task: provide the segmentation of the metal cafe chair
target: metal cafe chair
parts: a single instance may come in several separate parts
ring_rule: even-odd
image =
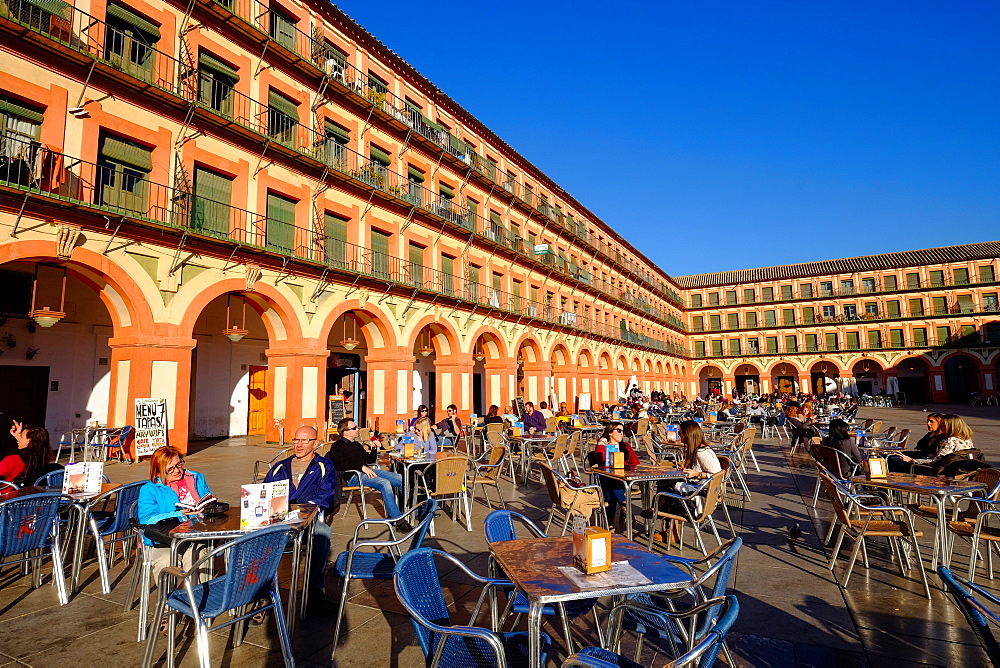
[[[94,538],[103,593],[107,594],[111,592],[109,565],[114,563],[115,543],[133,540],[135,535],[131,530],[131,519],[137,517],[137,505],[140,488],[145,485],[147,481],[138,481],[107,492],[96,497],[87,503],[87,527]],[[93,510],[96,505],[114,498],[116,507],[113,511]],[[105,546],[111,547],[110,562]],[[123,559],[125,553],[123,547]]]
[[[450,456],[431,462],[425,469],[413,471],[416,478],[413,490],[413,497],[411,505],[416,505],[417,497],[421,490],[429,498],[436,499],[439,503],[450,499],[453,503],[453,515],[456,519],[460,512],[459,501],[465,512],[465,522],[467,530],[471,532],[471,510],[469,498],[466,488],[466,474],[469,464],[468,456]],[[433,476],[433,484],[427,482]],[[431,524],[431,535],[435,535]]]
[[[500,476],[510,451],[504,446],[493,446],[477,459],[471,461],[472,469],[466,484],[470,494],[470,501],[474,506],[477,486],[482,489],[484,498],[492,510],[492,504],[487,489],[491,486],[495,488],[498,494],[500,507],[505,509],[506,505],[500,487]]]
[[[229,626],[273,607],[285,666],[295,666],[285,621],[277,577],[277,572],[291,529],[287,524],[259,529],[210,551],[186,570],[171,566],[163,569],[158,584],[158,594],[153,619],[158,620],[165,614],[170,615],[167,642],[167,662],[172,665],[175,651],[177,614],[192,618],[195,629],[199,663],[202,668],[210,668],[208,632]],[[221,555],[226,555],[226,573],[202,583],[195,583],[201,566]],[[148,634],[143,664],[144,668],[152,665],[158,633],[154,631]],[[232,610],[241,610],[225,621],[208,628],[208,620],[215,620]],[[171,578],[178,578],[181,588],[170,590]],[[270,603],[254,608],[251,604],[266,598]]]
[[[1000,599],[978,585],[954,575],[950,569],[941,565],[938,569],[938,574],[948,593],[959,607],[980,644],[994,666],[1000,665],[1000,645],[994,635],[992,626],[1000,626],[1000,617],[984,605],[984,601],[994,605],[1000,605]],[[977,596],[981,597],[983,601],[979,600]]]
[[[40,586],[42,577],[40,562],[46,551],[51,557],[53,566],[52,579],[56,587],[60,605],[66,605],[68,601],[63,568],[63,558],[59,535],[59,515],[60,503],[64,497],[58,493],[40,493],[0,501],[0,567],[11,564],[30,562],[34,565],[33,588]]]

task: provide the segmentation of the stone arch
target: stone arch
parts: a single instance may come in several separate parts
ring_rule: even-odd
[[[396,331],[392,324],[392,317],[380,307],[375,304],[358,300],[338,301],[327,309],[322,307],[313,320],[319,322],[316,332],[317,338],[321,341],[326,342],[335,324],[346,312],[350,312],[357,320],[369,346],[369,350],[393,347],[397,346]],[[336,300],[328,299],[323,306]]]
[[[628,371],[628,364],[626,359],[624,355],[620,355],[617,360],[615,368],[619,371]]]
[[[427,315],[411,325],[409,338],[408,349],[412,349],[418,345],[425,329],[431,330],[428,338],[431,342],[438,357],[458,354],[460,351],[459,336],[452,323],[433,315]]]
[[[482,325],[474,331],[468,338],[469,342],[472,347],[468,352],[472,355],[477,342],[482,339],[482,348],[487,358],[493,360],[509,358],[510,353],[505,339],[502,333],[495,328],[488,325]]]
[[[599,358],[599,368],[603,370],[610,370],[612,367],[612,362],[611,357],[609,353],[605,351],[606,352],[602,352]]]
[[[218,273],[207,271],[200,274],[181,288],[175,298],[182,313],[179,324],[180,332],[183,336],[193,336],[194,327],[201,313],[213,300],[228,293],[237,293],[246,298],[247,303],[260,315],[272,344],[301,340],[302,334],[298,314],[300,310],[283,292],[271,284],[260,281],[256,283],[252,292],[246,292],[246,281],[244,277],[219,278]]]
[[[589,368],[594,366],[594,362],[593,355],[587,347],[581,349],[577,359],[577,366],[581,368]]]
[[[524,354],[523,361],[526,363],[533,363],[543,361],[542,351],[542,347],[538,340],[530,333],[526,333],[517,339],[516,344],[512,347],[516,355],[520,355],[523,348]]]
[[[564,344],[558,343],[553,348],[550,360],[553,365],[561,366],[565,366],[569,364],[571,359],[572,359],[568,349]]]

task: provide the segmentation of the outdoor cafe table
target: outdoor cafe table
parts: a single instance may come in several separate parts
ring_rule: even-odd
[[[533,448],[542,448],[556,441],[557,435],[537,434],[531,435],[523,434],[520,436],[511,436],[509,440],[521,443],[520,452],[520,466],[523,478],[523,484],[527,485],[530,472],[530,459]]]
[[[947,501],[986,489],[986,484],[969,481],[958,481],[942,477],[890,472],[885,478],[873,478],[866,475],[861,475],[848,478],[852,484],[885,489],[899,492],[926,495],[931,496],[934,500],[937,512],[937,523],[935,537],[935,546],[931,569],[937,569],[938,555],[942,554],[947,542],[947,526],[946,509]]]
[[[300,513],[299,520],[294,522],[285,522],[292,528],[293,546],[288,605],[286,609],[286,619],[289,636],[294,633],[296,620],[304,614],[308,592],[314,521],[319,515],[319,508],[312,504],[297,505],[292,503],[290,509],[298,509]],[[171,540],[171,563],[181,566],[179,558],[180,550],[186,543],[202,541],[226,541],[238,538],[255,529],[240,529],[240,519],[239,506],[235,506],[228,512],[218,517],[205,517],[197,516],[180,524],[170,532]],[[302,578],[302,596],[300,601],[298,594],[301,565],[303,536],[306,538],[305,560],[307,564]],[[297,604],[301,609],[295,614]]]
[[[684,472],[673,466],[641,465],[633,467],[627,467],[620,469],[615,469],[607,467],[593,467],[591,470],[595,475],[619,481],[625,485],[625,506],[629,515],[626,525],[626,536],[630,541],[633,537],[633,524],[631,496],[633,488],[645,482],[643,500],[644,507],[650,507],[652,503],[652,495],[648,493],[650,489],[649,483],[664,480],[685,480]]]
[[[513,584],[525,594],[530,604],[528,620],[529,638],[529,667],[537,668],[541,667],[541,614],[544,606],[563,602],[607,596],[621,596],[634,593],[682,589],[691,585],[691,576],[660,556],[617,534],[612,534],[612,564],[624,562],[640,576],[645,583],[618,584],[614,580],[614,571],[587,576],[577,571],[580,577],[593,580],[594,585],[582,587],[564,573],[559,567],[573,568],[573,536],[522,539],[489,543],[492,556]]]
[[[446,452],[439,451],[431,455],[424,453],[411,457],[404,457],[398,450],[385,453],[390,467],[398,469],[402,476],[403,486],[402,501],[399,505],[404,513],[410,509],[411,494],[410,483],[412,469],[417,466],[426,466],[440,459],[449,457],[462,456],[450,451]]]

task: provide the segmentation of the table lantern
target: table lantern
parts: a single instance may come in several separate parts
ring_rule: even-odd
[[[573,553],[574,565],[587,575],[611,570],[611,533],[606,529],[596,526],[586,526],[586,519],[580,516],[574,516]]]

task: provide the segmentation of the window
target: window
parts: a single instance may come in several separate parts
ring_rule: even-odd
[[[897,277],[894,275],[885,275],[883,278],[883,283],[885,291],[893,291],[897,290]]]
[[[794,309],[782,309],[782,321],[784,325],[795,325],[795,313]]]
[[[695,356],[701,358],[706,357],[706,347],[704,341],[695,341],[694,348],[695,346]]]
[[[704,316],[694,316],[692,320],[692,327],[693,331],[698,332],[704,331]]]
[[[729,354],[733,356],[737,356],[741,355],[741,343],[739,339],[729,339]]]
[[[887,318],[899,318],[901,314],[900,301],[898,300],[891,300],[886,302],[887,312]]]
[[[889,331],[890,345],[891,348],[900,348],[904,347],[903,333],[903,329],[892,329]]]
[[[920,280],[919,273],[906,273],[906,285],[907,289],[918,289],[920,286]]]
[[[711,331],[720,331],[722,327],[721,326],[721,315],[710,315],[710,323]]]
[[[833,295],[833,285],[832,281],[826,281],[820,283],[819,289],[819,293],[821,297],[828,297]]]
[[[962,325],[960,333],[960,342],[965,343],[974,343],[978,341],[978,331],[975,325]]]
[[[933,297],[932,300],[933,315],[940,315],[947,314],[947,305],[945,297]]]
[[[712,357],[722,357],[723,353],[722,348],[723,343],[722,340],[714,340],[711,342],[712,346]]]
[[[846,332],[846,342],[847,350],[856,350],[860,349],[860,339],[859,332]]]
[[[762,289],[762,300],[766,302],[774,300],[774,287],[766,287]]]
[[[370,158],[368,169],[361,171],[360,178],[368,183],[376,187],[381,188],[385,185],[388,171],[391,161],[391,156],[388,151],[373,144],[369,146],[369,154]]]
[[[812,284],[808,283],[804,283],[799,285],[799,292],[800,298],[808,299],[813,297],[813,288]]]
[[[858,319],[857,313],[857,309],[856,305],[852,304],[848,304],[843,306],[844,318],[847,320],[854,320]]]
[[[107,28],[104,57],[116,67],[135,77],[148,81],[155,77],[155,47],[160,37],[159,27],[126,7],[113,3],[107,5]]]
[[[826,350],[830,352],[838,351],[839,347],[838,334],[835,332],[830,332],[825,334],[825,340]]]
[[[758,314],[755,312],[747,312],[745,315],[746,323],[746,327],[752,329],[758,327]]]
[[[345,171],[347,167],[348,146],[350,142],[350,131],[347,129],[329,120],[325,120],[324,125],[324,132],[325,136],[323,160],[329,165],[341,171]]]
[[[268,249],[282,254],[291,255],[294,250],[295,224],[295,201],[274,193],[268,192],[266,208],[266,235],[265,244]]]
[[[818,348],[817,339],[817,334],[805,334],[805,348],[806,352],[817,352]]]
[[[298,103],[270,88],[268,100],[268,121],[267,134],[274,139],[286,145],[293,144],[295,139],[295,129],[298,122]]]
[[[973,302],[973,298],[971,294],[965,295],[958,295],[957,300],[959,313],[966,314],[970,314],[975,312],[975,308]]]
[[[878,317],[879,313],[878,304],[875,302],[866,302],[864,306],[866,317],[873,319]]]
[[[743,291],[743,302],[746,304],[751,304],[756,302],[755,294],[755,290],[752,288],[745,288]]]
[[[949,326],[939,326],[935,328],[936,332],[936,345],[946,345],[951,342],[951,331]]]
[[[739,313],[731,313],[727,315],[727,323],[728,329],[733,330],[739,329]]]
[[[525,183],[524,186],[524,201],[530,206],[534,206],[533,199],[534,201],[533,192],[533,185]]]
[[[269,33],[271,38],[279,44],[292,51],[295,52],[296,42],[296,35],[295,20],[285,13],[277,9],[272,5],[270,11],[270,28]]]
[[[877,349],[882,347],[882,341],[881,332],[878,330],[868,330],[868,347],[871,349]]]
[[[443,293],[453,296],[455,294],[454,277],[454,268],[455,258],[448,255],[441,255],[441,289]]]
[[[201,51],[198,58],[199,102],[204,105],[228,117],[233,117],[233,89],[239,79],[239,75],[236,69],[207,52]]]
[[[0,180],[27,185],[32,181],[33,163],[43,117],[43,112],[14,99],[0,94],[0,156],[3,160],[3,166],[0,170]]]
[[[423,287],[426,281],[425,276],[424,259],[425,247],[413,242],[409,242],[408,247],[408,281],[412,285]]]
[[[759,354],[759,338],[748,338],[747,343],[747,353],[751,355]]]
[[[931,287],[942,287],[945,285],[944,276],[944,270],[934,270],[929,272],[930,282]]]
[[[506,238],[506,231],[503,225],[500,213],[490,210],[490,227],[486,236],[499,244]]]
[[[998,293],[985,293],[983,296],[983,311],[994,312],[1000,310],[1000,306],[998,306]]]
[[[506,172],[506,173],[504,182],[501,186],[510,193],[516,193],[516,175],[510,171]]]
[[[766,337],[766,352],[769,354],[776,354],[778,351],[778,337]]]
[[[708,294],[709,304],[711,306],[715,306],[719,305],[719,292],[713,292]]]
[[[127,139],[108,134],[102,134],[99,141],[98,177],[99,185],[96,194],[97,203],[137,213],[144,216],[147,212],[148,183],[146,179],[152,168],[152,150],[137,144]]]
[[[815,321],[815,311],[814,307],[804,307],[802,310],[802,320],[803,324],[813,324]]]
[[[515,312],[521,312],[521,303],[523,284],[522,282],[515,279],[512,283],[512,297],[511,310]]]
[[[995,280],[994,268],[990,265],[978,266],[978,272],[979,282],[983,283],[994,282]]]
[[[738,303],[737,298],[737,290],[726,290],[725,295],[726,305],[735,305]]]
[[[703,303],[702,299],[702,295],[698,294],[692,294],[691,297],[691,308],[698,308],[702,307]]]
[[[921,298],[911,298],[908,300],[909,314],[910,317],[916,317],[923,316],[924,314],[923,302]]]
[[[328,265],[338,268],[347,268],[347,246],[348,232],[347,228],[349,219],[330,212],[325,212],[324,220],[325,230],[324,259]]]
[[[862,292],[866,294],[870,294],[876,292],[876,283],[875,278],[871,277],[872,278],[862,278]]]
[[[796,335],[787,335],[784,337],[785,343],[785,352],[791,353],[798,352],[797,339]]]
[[[927,347],[928,343],[927,336],[927,328],[915,328],[912,330],[913,336],[913,343],[914,347]]]
[[[764,323],[765,327],[773,327],[777,325],[776,316],[776,310],[768,310],[764,312]]]
[[[995,343],[1000,341],[1000,322],[990,322],[985,324],[984,330],[984,342],[989,343]]]
[[[479,288],[481,267],[470,263],[466,268],[466,288],[465,295],[468,300],[473,301],[478,301]],[[552,296],[550,292],[549,297]]]
[[[785,300],[789,300],[793,298],[792,287],[791,285],[782,285],[780,288],[781,299]]]
[[[952,274],[953,272],[953,279],[954,285],[967,285],[970,283],[969,278],[969,272],[967,268],[954,268]]]
[[[232,179],[200,166],[196,166],[194,172],[193,196],[190,228],[215,236],[226,236],[230,234]]]
[[[424,207],[424,203],[423,199],[425,175],[424,172],[412,165],[407,165],[407,191],[404,197],[405,200],[416,206]]]
[[[823,317],[824,321],[832,320],[836,318],[836,307],[831,305],[824,305],[822,308]]]
[[[840,295],[851,295],[855,294],[855,290],[854,281],[851,279],[844,279],[840,281]]]

